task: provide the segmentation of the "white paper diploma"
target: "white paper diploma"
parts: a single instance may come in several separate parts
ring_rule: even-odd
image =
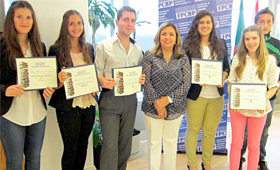
[[[223,72],[222,69],[222,61],[218,60],[209,60],[192,58],[192,83],[194,84],[198,84],[217,85],[222,85]]]
[[[233,83],[231,84],[230,85],[230,108],[233,109],[239,109],[258,110],[265,110],[266,106],[266,97],[267,85],[265,84],[253,84],[237,83]]]
[[[141,91],[141,84],[139,83],[139,79],[142,73],[142,66],[134,66],[136,67],[117,68],[112,69],[112,77],[116,80],[117,84],[118,85],[114,87],[114,95],[117,96],[124,96],[133,94],[138,92]]]
[[[30,57],[28,58],[16,58],[17,76],[17,80],[18,84],[23,86],[26,90],[34,90],[45,89],[46,87],[50,87],[54,88],[58,86],[57,77],[57,67],[56,58],[54,57]]]
[[[73,67],[69,67],[61,70],[66,72],[66,82],[65,80],[64,85],[66,96],[66,98],[69,99],[81,96],[92,93],[98,91],[100,91],[96,68],[95,64],[91,64],[87,65]]]

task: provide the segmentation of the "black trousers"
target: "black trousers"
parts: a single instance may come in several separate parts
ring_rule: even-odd
[[[92,130],[95,118],[95,107],[91,106],[91,107],[86,109],[82,109],[77,107],[72,109],[69,113],[58,109],[56,109],[57,117],[58,122],[63,142],[64,148],[62,159],[62,170],[83,170],[86,158],[87,153],[88,141],[89,136]]]

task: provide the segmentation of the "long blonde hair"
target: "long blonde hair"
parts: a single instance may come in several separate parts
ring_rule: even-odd
[[[266,68],[266,64],[268,56],[267,47],[266,49],[265,41],[262,28],[256,25],[254,25],[247,28],[243,31],[242,40],[239,45],[238,54],[238,58],[239,62],[238,65],[235,70],[236,73],[238,78],[241,78],[244,70],[247,64],[246,56],[248,52],[248,50],[245,45],[245,39],[244,34],[248,32],[253,32],[253,31],[257,32],[260,38],[260,43],[258,48],[256,52],[257,60],[256,65],[258,68],[256,74],[260,78],[258,79],[263,80],[263,76]]]
[[[160,37],[161,31],[165,28],[169,26],[173,27],[176,33],[176,43],[174,45],[173,50],[173,54],[176,59],[177,59],[183,56],[185,54],[181,51],[182,45],[182,44],[178,28],[177,29],[176,25],[170,22],[166,22],[162,24],[157,32],[157,33],[154,39],[154,43],[155,43],[154,47],[151,52],[153,54],[158,55],[162,55],[162,49],[160,41]]]

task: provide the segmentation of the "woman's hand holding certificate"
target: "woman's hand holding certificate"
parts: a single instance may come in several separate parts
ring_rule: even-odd
[[[66,75],[65,71],[60,71],[58,75],[58,76],[60,83],[60,87],[64,85],[64,83],[66,80]],[[65,68],[64,66],[63,69]]]
[[[7,88],[5,92],[5,95],[8,97],[20,97],[21,95],[27,93],[24,91],[24,87],[20,85],[12,85],[8,87]]]
[[[43,91],[43,95],[45,98],[49,98],[54,92],[54,89],[50,87],[49,87],[45,88],[45,90]]]
[[[139,79],[139,83],[142,85],[144,85],[146,78],[145,79],[145,74],[142,74]]]

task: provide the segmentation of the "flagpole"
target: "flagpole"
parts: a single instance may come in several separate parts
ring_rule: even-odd
[[[237,47],[240,41],[242,36],[242,32],[243,32],[245,26],[244,25],[244,19],[243,8],[244,10],[243,5],[243,0],[241,0],[240,5],[240,9],[238,22],[236,36],[235,41],[234,52],[233,54],[234,56],[237,50]]]

